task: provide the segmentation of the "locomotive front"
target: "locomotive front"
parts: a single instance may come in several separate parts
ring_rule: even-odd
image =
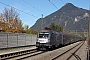
[[[36,47],[41,48],[45,48],[49,47],[50,43],[50,32],[47,30],[43,30],[39,32],[38,35],[37,42],[36,43]]]

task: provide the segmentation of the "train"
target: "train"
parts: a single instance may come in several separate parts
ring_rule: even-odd
[[[37,38],[36,45],[37,49],[39,49],[39,50],[44,48],[45,49],[52,49],[58,47],[59,47],[73,43],[81,40],[81,37],[79,36],[74,35],[70,34],[62,33],[64,32],[59,32],[49,29],[41,29],[43,30],[39,31]]]

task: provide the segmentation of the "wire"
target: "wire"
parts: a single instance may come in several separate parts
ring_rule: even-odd
[[[63,4],[64,4],[63,0],[61,0]]]
[[[43,15],[43,12],[38,9],[37,8],[33,6],[29,3],[24,0],[21,0],[26,3],[30,6],[34,8],[38,11],[42,13]]]
[[[54,7],[58,9],[55,5],[56,4],[54,4],[49,0],[48,0]]]
[[[15,9],[26,14],[27,14],[36,18],[38,18],[38,17],[28,13],[21,10],[14,7],[13,8]],[[13,7],[9,5],[2,2],[0,2],[0,3],[9,7]]]

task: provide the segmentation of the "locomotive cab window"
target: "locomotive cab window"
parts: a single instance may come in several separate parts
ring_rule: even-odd
[[[49,38],[49,33],[47,32],[40,32],[39,34],[39,38]]]

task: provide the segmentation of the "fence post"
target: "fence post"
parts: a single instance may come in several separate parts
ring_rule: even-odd
[[[25,35],[25,46],[26,44],[26,33]]]
[[[7,49],[8,47],[8,32],[7,34]]]
[[[17,34],[17,47],[18,45],[18,32]]]

